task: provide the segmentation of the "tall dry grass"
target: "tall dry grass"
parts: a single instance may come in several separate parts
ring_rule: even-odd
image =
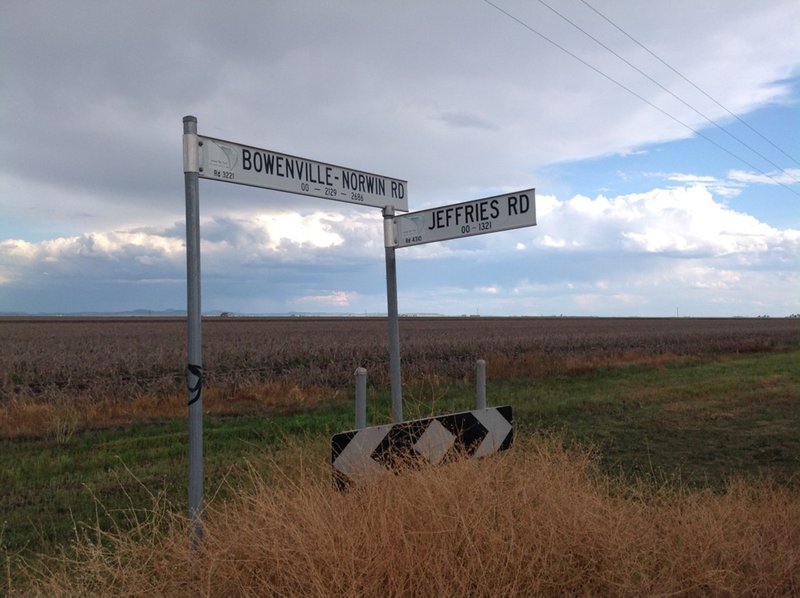
[[[60,442],[67,442],[74,433],[86,429],[96,429],[150,422],[185,418],[187,410],[186,391],[160,395],[141,393],[121,399],[112,395],[101,397],[94,394],[78,393],[71,397],[60,396],[47,400],[28,396],[16,397],[0,402],[0,439],[11,439],[45,437]],[[273,413],[286,413],[310,408],[344,395],[336,389],[279,382],[260,382],[238,385],[233,389],[225,387],[207,388],[203,394],[204,413],[213,416],[229,416],[255,412],[266,409]]]
[[[411,596],[612,595],[616,596],[715,595],[787,596],[800,594],[800,498],[785,488],[734,482],[725,493],[693,492],[675,487],[634,486],[601,473],[591,453],[564,449],[557,439],[537,438],[496,457],[393,475],[342,495],[332,488],[325,464],[307,464],[307,452],[280,467],[255,467],[252,482],[233,500],[208,507],[205,534],[195,559],[190,552],[185,521],[162,507],[128,534],[85,533],[68,556],[28,565],[25,584],[10,593],[44,596],[110,595],[207,596]]]

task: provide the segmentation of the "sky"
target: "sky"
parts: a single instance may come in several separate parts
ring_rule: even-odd
[[[633,0],[249,1],[204,2],[6,0],[0,4],[0,312],[51,313],[186,309],[186,268],[182,117],[194,114],[200,134],[408,181],[408,209],[415,211],[535,187],[537,226],[395,250],[400,313],[675,317],[784,316],[800,312],[800,40],[800,4],[795,0],[656,0],[645,3]],[[211,181],[200,180],[202,308],[204,312],[385,314],[387,297],[381,209]]]

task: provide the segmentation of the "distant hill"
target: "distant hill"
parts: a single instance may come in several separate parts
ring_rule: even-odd
[[[0,317],[133,317],[186,317],[186,310],[172,309],[160,310],[135,309],[135,310],[106,312],[100,311],[65,312],[40,312],[36,313],[22,312],[0,312]],[[218,310],[203,311],[203,316],[212,317],[298,317],[386,317],[386,313],[357,313],[323,312],[244,313]],[[401,315],[401,317],[444,317],[443,314],[433,313],[410,313]]]
[[[180,317],[186,315],[186,310],[169,309],[165,310],[157,310],[135,309],[137,310],[110,312],[91,311],[75,312],[39,312],[35,313],[23,312],[0,312],[0,317],[13,317],[17,316],[24,317],[122,317]]]

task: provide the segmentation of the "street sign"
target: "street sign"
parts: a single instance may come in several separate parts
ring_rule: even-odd
[[[447,462],[462,455],[478,458],[509,448],[513,440],[513,419],[511,406],[505,406],[477,410],[344,432],[333,436],[331,461],[336,483],[341,490],[352,484],[361,484],[389,471],[392,467],[422,462],[436,465]]]
[[[501,195],[394,216],[395,238],[395,247],[403,247],[451,239],[460,238],[536,225],[535,200],[535,189],[529,189],[509,194]]]
[[[213,138],[198,135],[199,178],[233,183],[382,208],[390,205],[400,211],[408,211],[407,181],[392,178],[320,162]]]

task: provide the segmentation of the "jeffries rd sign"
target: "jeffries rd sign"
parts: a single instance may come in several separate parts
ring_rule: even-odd
[[[198,135],[199,177],[233,183],[382,208],[391,205],[398,211],[408,211],[407,181],[401,180],[271,151]]]
[[[397,216],[393,219],[395,230],[396,248],[471,236],[536,225],[535,202],[535,189],[528,189],[523,191],[434,208]]]

